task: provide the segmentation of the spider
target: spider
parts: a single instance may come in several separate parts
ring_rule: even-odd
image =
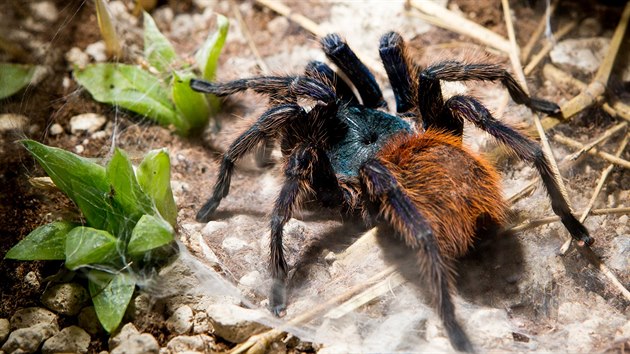
[[[507,89],[514,101],[536,111],[557,115],[560,110],[556,104],[541,99],[529,97],[509,73],[496,64],[444,61],[422,68],[412,64],[401,36],[393,31],[381,37],[379,52],[395,96],[396,114],[386,113],[387,104],[373,75],[338,34],[330,34],[320,40],[325,54],[350,80],[361,98],[325,63],[313,61],[308,64],[303,75],[285,76],[261,76],[220,83],[192,79],[191,86],[194,90],[219,96],[227,96],[248,89],[270,97],[271,107],[234,141],[223,155],[217,180],[212,195],[195,216],[200,223],[209,221],[222,200],[228,193],[235,162],[258,145],[279,140],[284,164],[284,181],[271,215],[270,270],[273,280],[269,298],[271,311],[278,316],[286,306],[286,281],[288,268],[283,251],[283,228],[306,197],[310,197],[329,207],[339,206],[362,214],[366,220],[388,225],[417,256],[419,268],[429,284],[431,297],[453,347],[461,351],[474,351],[470,340],[456,319],[452,297],[453,279],[452,262],[467,252],[475,238],[478,218],[487,218],[499,224],[505,222],[507,206],[501,195],[499,175],[489,163],[462,144],[463,125],[465,119],[488,133],[522,159],[532,164],[541,176],[553,209],[574,239],[588,245],[594,242],[585,227],[574,217],[559,187],[549,162],[538,144],[510,126],[495,119],[484,105],[471,96],[457,95],[445,100],[442,95],[440,80],[451,81],[475,80],[500,81]],[[298,99],[309,99],[315,104],[309,109],[298,104]]]

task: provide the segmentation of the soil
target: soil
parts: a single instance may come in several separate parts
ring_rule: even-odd
[[[150,149],[168,147],[172,162],[172,180],[177,182],[176,198],[181,239],[186,241],[192,230],[200,231],[205,226],[194,222],[194,214],[210,193],[218,172],[218,159],[229,143],[265,109],[264,99],[248,93],[226,99],[219,117],[221,132],[207,130],[201,137],[186,139],[130,113],[96,102],[72,79],[72,69],[64,55],[73,47],[83,48],[101,39],[92,2],[52,0],[59,12],[58,19],[37,30],[23,25],[31,16],[28,3],[14,0],[0,3],[0,40],[26,37],[17,43],[29,55],[16,57],[0,51],[0,60],[42,64],[48,68],[44,79],[12,97],[0,102],[0,113],[21,113],[30,119],[24,130],[3,132],[0,141],[0,257],[36,227],[75,213],[72,203],[62,193],[34,188],[27,179],[45,174],[16,140],[26,137],[75,152],[81,144],[82,155],[107,160],[114,143],[136,159]],[[541,338],[539,350],[563,351],[547,343],[558,339],[566,328],[556,322],[563,304],[578,302],[604,319],[608,315],[629,321],[630,304],[576,250],[559,259],[554,252],[566,234],[556,223],[484,244],[459,263],[458,291],[466,305],[505,309],[513,327],[513,342],[526,343],[533,337]],[[218,258],[224,275],[235,284],[254,269],[265,269],[266,246],[269,214],[281,181],[281,165],[260,170],[249,156],[240,163],[232,181],[231,194],[223,201],[217,215],[219,230],[204,240]],[[351,46],[377,62],[378,35],[392,29],[401,31],[420,66],[445,58],[482,57],[509,67],[508,58],[459,34],[423,24],[413,16],[400,20],[400,28],[392,28],[386,17],[379,18],[376,4],[357,11],[355,5],[313,0],[287,3],[293,12],[303,14],[327,29],[343,31]],[[314,37],[302,27],[251,1],[236,2],[221,0],[209,8],[231,18],[230,35],[220,60],[219,81],[260,74],[262,70],[242,29],[234,18],[234,5],[242,14],[254,45],[273,74],[299,73],[310,59],[325,60]],[[324,257],[331,251],[339,255],[367,229],[358,221],[331,211],[312,208],[296,215],[287,237],[288,263],[297,269],[291,283],[289,318],[313,303],[299,304],[301,298],[323,289],[312,288],[332,281]],[[57,262],[21,262],[0,260],[0,318],[10,318],[17,308],[40,305],[40,296],[46,286],[45,278],[57,274],[62,266]],[[168,15],[200,14],[205,10],[204,1],[159,1],[152,15],[179,52],[189,57],[213,28],[214,22],[193,21],[184,28],[176,28]],[[586,205],[601,172],[608,164],[589,156],[561,170],[575,211]],[[620,240],[628,240],[629,228],[620,221],[622,215],[591,216],[585,223],[598,240],[592,249],[606,261],[627,252]],[[623,4],[601,1],[594,4],[586,1],[561,4],[554,19],[554,27],[587,14],[597,20],[604,34],[613,32]],[[619,122],[599,108],[593,108],[548,133],[549,137],[557,132],[586,143]],[[447,7],[503,36],[507,35],[501,4],[496,1],[449,0]],[[512,1],[518,42],[522,46],[528,41],[544,11],[544,1]],[[615,167],[594,208],[628,206],[629,170]],[[505,194],[509,196],[535,175],[529,167],[508,157],[496,161],[504,177]],[[541,64],[528,78],[529,88],[539,96],[562,104],[578,93],[549,82],[541,73]],[[533,195],[513,205],[514,223],[521,219],[535,219],[551,215],[546,196],[539,188]],[[70,134],[69,118],[85,112],[104,114],[109,120],[103,136]],[[493,111],[499,109],[502,88],[486,83],[468,87],[468,93],[480,97]],[[614,330],[605,330],[587,348],[614,352],[624,344],[613,341]],[[466,142],[482,152],[494,150],[487,137],[467,127]],[[232,252],[225,248],[226,238],[239,235],[250,243],[244,250]],[[251,303],[264,305],[267,291],[239,287]],[[511,104],[503,119],[521,125],[529,116]],[[170,337],[161,324],[147,324],[145,329],[155,334],[162,346]],[[614,96],[628,101],[627,83],[613,76]],[[141,48],[139,29],[126,28],[128,45]],[[106,337],[93,339],[89,352],[107,350]],[[574,151],[554,142],[554,153],[558,160]],[[626,269],[613,269],[625,286],[630,287],[630,272]],[[377,77],[391,106],[394,99],[384,77]],[[497,349],[527,351],[537,349],[504,344]],[[51,136],[48,130],[55,123],[65,128],[62,134]],[[618,137],[603,145],[604,151],[614,151],[619,141]],[[30,271],[39,282],[24,281]],[[569,35],[574,38],[591,36],[582,32]],[[588,82],[589,78],[575,71],[574,76]],[[121,61],[136,62],[132,53]],[[61,318],[67,324],[76,323],[74,318]],[[377,303],[367,310],[377,314]],[[628,148],[621,158],[630,158]],[[224,350],[232,346],[222,341]],[[318,281],[303,280],[310,276]]]

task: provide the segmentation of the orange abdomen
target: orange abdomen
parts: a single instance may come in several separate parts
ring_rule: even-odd
[[[415,204],[418,210],[427,220],[432,227],[442,254],[448,258],[455,258],[464,255],[473,243],[476,234],[477,220],[480,216],[490,217],[492,221],[500,224],[504,222],[506,213],[506,204],[502,197],[499,175],[488,162],[462,146],[460,139],[444,132],[429,130],[421,135],[402,135],[392,140],[376,157],[389,169],[407,194]]]

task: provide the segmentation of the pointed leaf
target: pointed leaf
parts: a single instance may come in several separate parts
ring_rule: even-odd
[[[174,61],[178,59],[177,55],[173,47],[166,37],[160,32],[152,17],[148,13],[144,12],[144,56],[147,61],[161,73],[170,73],[169,67],[171,66]]]
[[[106,63],[87,65],[84,69],[75,68],[74,73],[75,79],[90,92],[94,99],[100,102],[116,105],[145,116],[156,121],[160,124],[166,126],[173,124],[178,127],[182,124],[173,104],[170,100],[168,92],[161,84],[158,78],[133,65]]]
[[[86,219],[89,226],[101,229],[108,229],[108,215],[107,210],[112,210],[107,198],[110,188],[105,175],[105,168],[87,159],[61,149],[46,146],[32,140],[23,140],[22,143],[40,164],[58,188],[70,197],[79,207]]]
[[[153,150],[146,154],[136,171],[136,176],[139,184],[143,191],[148,194],[162,217],[174,227],[176,226],[177,212],[177,207],[174,200],[170,183],[170,161],[168,153],[164,148],[159,150]]]
[[[210,111],[208,103],[204,94],[194,91],[190,87],[190,79],[194,76],[191,74],[180,74],[174,71],[173,75],[172,96],[178,111],[188,126],[181,134],[196,133],[199,135],[209,119]]]
[[[88,274],[89,281],[88,285],[97,316],[103,327],[106,331],[110,333],[118,327],[122,319],[134,292],[136,282],[132,275],[120,273],[114,275],[100,271],[92,270]]]
[[[148,215],[143,215],[138,222],[133,230],[132,235],[127,248],[128,253],[133,256],[141,255],[150,250],[170,243],[173,239],[173,229],[170,224],[161,218]]]
[[[59,221],[61,222],[53,222],[39,227],[34,230],[6,253],[5,258],[9,259],[26,260],[65,260],[65,248],[67,235],[76,225],[69,222]]]
[[[134,222],[138,220],[143,214],[153,213],[152,203],[147,194],[143,191],[138,183],[131,163],[126,154],[121,150],[117,148],[107,166],[106,173],[108,181],[112,187],[113,193],[113,199],[122,209],[125,214]]]
[[[195,56],[196,62],[202,74],[202,76],[205,80],[212,81],[215,79],[216,70],[218,59],[226,39],[229,26],[229,21],[224,15],[217,14],[217,31],[213,34],[208,36],[206,40]]]
[[[106,263],[114,259],[118,256],[116,247],[117,243],[117,239],[108,232],[88,227],[79,226],[74,228],[68,233],[65,246],[66,262],[66,267],[71,270],[90,264]]]

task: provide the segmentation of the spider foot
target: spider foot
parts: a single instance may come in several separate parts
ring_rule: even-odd
[[[532,110],[552,115],[560,113],[560,107],[556,104],[552,102],[543,99],[537,98],[531,98],[530,107]]]
[[[579,246],[591,246],[594,242],[594,238],[590,236],[588,231],[583,224],[573,217],[569,217],[571,218],[562,219],[563,223],[571,235],[573,239],[577,241]]]
[[[279,317],[283,316],[286,309],[286,287],[285,282],[279,279],[274,279],[272,284],[271,291],[269,298],[269,309],[275,317]]]
[[[202,207],[199,211],[196,216],[196,220],[199,222],[207,222],[211,220],[214,213],[218,207],[220,203],[220,199],[218,200],[213,199],[215,198],[210,198]]]

